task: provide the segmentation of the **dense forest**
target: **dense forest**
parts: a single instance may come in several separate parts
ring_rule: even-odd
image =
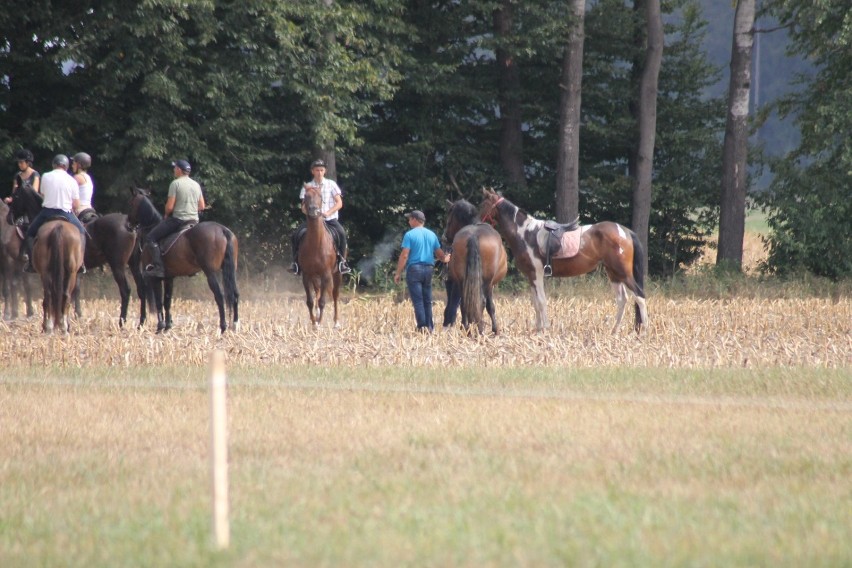
[[[481,186],[494,186],[535,216],[556,218],[562,65],[574,16],[567,1],[298,0],[200,0],[196,2],[88,0],[76,2],[9,0],[0,18],[0,156],[8,156],[8,179],[14,174],[13,153],[22,146],[35,152],[35,169],[46,171],[54,154],[84,151],[94,156],[95,206],[103,212],[124,210],[130,186],[150,187],[159,205],[163,204],[174,158],[188,158],[214,209],[205,215],[233,227],[246,244],[247,259],[256,269],[288,262],[287,237],[300,220],[298,189],[313,157],[324,157],[345,194],[341,219],[350,234],[353,262],[376,259],[377,251],[395,243],[405,225],[401,213],[412,208],[424,209],[433,228],[442,225],[446,199],[475,198]],[[768,270],[781,273],[803,270],[834,278],[850,275],[850,173],[852,169],[850,86],[852,18],[843,0],[804,4],[791,0],[764,0],[755,23],[759,89],[749,120],[754,130],[748,163],[762,190],[754,199],[767,211],[772,232]],[[735,3],[688,0],[661,1],[665,45],[656,93],[656,120],[647,240],[651,275],[671,275],[692,263],[718,224],[727,81]],[[585,222],[608,219],[631,225],[637,141],[638,84],[648,28],[641,9],[653,0],[593,0],[585,6],[578,168],[580,218]]]

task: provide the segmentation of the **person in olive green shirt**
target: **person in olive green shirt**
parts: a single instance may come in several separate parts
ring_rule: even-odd
[[[175,179],[170,183],[165,209],[165,218],[153,229],[149,232],[146,238],[146,245],[151,253],[151,263],[144,268],[145,276],[164,278],[164,272],[161,253],[158,242],[169,235],[179,230],[187,223],[199,221],[199,211],[203,211],[206,207],[200,185],[188,175],[191,173],[191,166],[188,161],[180,159],[172,163]]]

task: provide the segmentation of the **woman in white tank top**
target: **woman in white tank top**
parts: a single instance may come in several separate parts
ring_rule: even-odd
[[[91,165],[91,158],[87,153],[81,152],[74,155],[71,159],[71,165],[74,176],[79,186],[79,208],[74,212],[78,214],[87,209],[92,209],[92,199],[94,191],[93,181],[87,171]]]

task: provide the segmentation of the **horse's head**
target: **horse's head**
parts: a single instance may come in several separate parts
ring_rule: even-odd
[[[25,215],[32,219],[38,214],[42,207],[43,197],[40,193],[36,192],[30,185],[26,184],[18,188],[12,195],[12,200],[10,204],[10,208],[14,217],[18,218]]]
[[[460,199],[454,202],[449,202],[449,208],[447,214],[447,223],[442,238],[446,243],[452,243],[456,235],[463,227],[477,222],[478,218],[478,212],[474,205],[464,199]]]
[[[161,217],[154,207],[150,200],[150,190],[137,187],[129,187],[131,195],[127,219],[127,225],[128,229],[134,228],[140,225],[144,227],[149,226],[161,220]]]
[[[498,221],[498,212],[497,208],[500,203],[504,201],[504,198],[491,188],[482,188],[483,200],[479,207],[479,215],[482,220],[493,225]]]
[[[310,219],[322,218],[322,203],[321,188],[317,186],[307,186],[305,190],[304,202],[306,214]]]

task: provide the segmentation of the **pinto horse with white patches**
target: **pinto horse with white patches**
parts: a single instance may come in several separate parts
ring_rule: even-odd
[[[531,287],[533,304],[536,315],[536,330],[540,331],[549,326],[544,289],[545,267],[551,261],[552,276],[568,277],[586,274],[602,264],[610,280],[617,302],[617,312],[613,332],[619,327],[627,300],[628,289],[632,294],[635,302],[635,331],[639,333],[643,325],[647,327],[648,319],[644,289],[644,259],[643,250],[636,234],[619,224],[607,221],[579,227],[579,248],[573,256],[549,258],[541,249],[542,231],[546,231],[545,222],[534,218],[491,189],[483,189],[484,198],[479,209],[481,220],[494,224],[512,250],[516,265],[526,277]]]

